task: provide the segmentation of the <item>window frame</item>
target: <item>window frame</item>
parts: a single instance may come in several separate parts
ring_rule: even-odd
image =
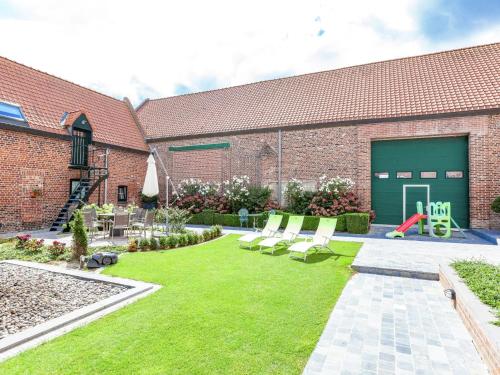
[[[412,179],[413,177],[413,172],[411,171],[396,171],[396,179]],[[408,177],[401,177],[400,178],[399,173],[408,173],[411,175]]]
[[[428,170],[424,171],[420,171],[419,174],[420,179],[426,179],[424,180],[433,179],[437,179],[438,177],[438,172],[436,171],[431,171]],[[433,173],[435,174],[434,177],[423,177],[422,174],[424,173]]]
[[[448,179],[463,179],[465,174],[463,170],[446,170],[445,173],[445,178]],[[460,172],[461,174],[461,176],[459,177],[449,177],[448,174],[449,172],[453,173]]]
[[[127,203],[128,201],[128,186],[126,185],[119,185],[117,188],[117,202],[120,203]],[[121,189],[124,189],[124,195],[125,199],[120,199],[120,195]]]

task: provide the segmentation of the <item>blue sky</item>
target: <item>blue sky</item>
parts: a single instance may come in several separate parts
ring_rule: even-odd
[[[57,0],[0,0],[0,32],[1,38],[0,55],[117,97],[128,96],[136,105],[143,99],[183,94],[280,77],[473,45],[500,41],[500,1],[430,0],[353,0],[349,1],[325,0],[272,0],[234,1],[229,0],[166,2],[144,0],[139,3],[114,0],[61,1]]]

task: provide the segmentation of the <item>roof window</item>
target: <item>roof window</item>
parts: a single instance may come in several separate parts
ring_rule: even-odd
[[[21,109],[18,105],[0,101],[0,121],[10,124],[19,125],[27,125],[26,119]]]

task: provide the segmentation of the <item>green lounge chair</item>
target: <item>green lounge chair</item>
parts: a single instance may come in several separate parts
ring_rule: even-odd
[[[244,235],[238,239],[241,248],[242,244],[247,244],[247,247],[251,247],[252,243],[259,238],[264,237],[273,237],[277,233],[282,220],[282,215],[271,215],[264,228],[262,231],[258,231]]]
[[[288,244],[286,245],[292,244],[300,232],[304,220],[304,216],[290,216],[288,221],[287,226],[283,233],[276,233],[276,235],[265,239],[258,244],[260,247],[260,251],[262,252],[264,248],[271,248],[271,253],[273,253],[277,245],[281,243]]]
[[[293,254],[298,253],[303,254],[303,260],[306,262],[307,252],[312,249],[317,251],[321,249],[326,249],[333,253],[333,252],[328,246],[329,242],[335,231],[337,219],[325,218],[321,218],[318,227],[314,236],[310,238],[305,241],[295,243],[289,247],[290,255],[288,256],[298,258],[298,257]]]

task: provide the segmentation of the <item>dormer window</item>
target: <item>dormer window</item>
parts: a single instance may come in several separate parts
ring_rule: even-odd
[[[28,125],[25,117],[19,105],[14,104],[6,102],[0,101],[0,122],[3,123],[14,125],[26,126]]]

